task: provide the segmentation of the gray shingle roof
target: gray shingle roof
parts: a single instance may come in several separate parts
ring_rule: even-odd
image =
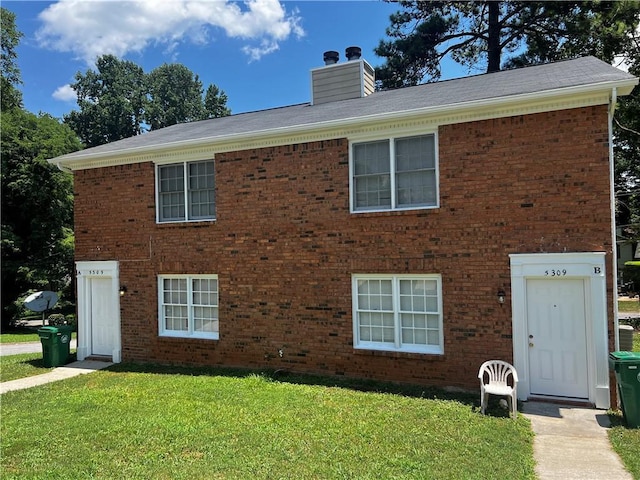
[[[315,105],[307,103],[259,111],[237,114],[231,116],[196,122],[179,124],[60,157],[50,161],[55,164],[59,160],[71,161],[89,156],[104,156],[125,154],[129,150],[155,149],[164,145],[186,143],[203,139],[213,142],[220,139],[255,133],[277,132],[286,129],[310,128],[334,122],[362,119],[367,117],[400,114],[419,110],[445,108],[477,102],[489,102],[528,94],[533,95],[590,86],[624,85],[630,88],[638,81],[635,77],[593,57],[585,57],[555,63],[431,83],[389,91],[377,92],[367,97]]]

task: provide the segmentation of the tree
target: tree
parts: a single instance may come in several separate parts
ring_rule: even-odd
[[[204,102],[204,110],[205,118],[215,118],[227,116],[231,114],[231,110],[226,107],[227,99],[227,95],[215,85],[211,84],[207,89]]]
[[[215,85],[210,84],[203,99],[203,87],[198,75],[192,73],[186,66],[179,64],[164,64],[148,74],[148,89],[149,99],[145,108],[145,120],[153,130],[180,123],[230,115],[230,110],[226,107],[227,95]]]
[[[539,63],[582,55],[593,55],[610,62],[614,55],[622,50],[637,27],[640,13],[640,3],[635,1],[605,2],[510,2],[487,1],[467,2],[456,1],[429,2],[411,0],[398,2],[402,10],[390,16],[391,25],[385,31],[392,40],[382,40],[374,52],[385,59],[385,64],[375,70],[379,88],[395,88],[439,79],[441,74],[440,63],[448,55],[455,61],[470,68],[486,65],[486,72],[494,72],[505,66],[511,67],[526,64]]]
[[[640,114],[640,88],[636,87],[630,95],[620,98],[614,117],[614,140],[616,208],[616,222],[622,238],[632,242],[640,240]],[[629,65],[629,72],[636,76],[640,76],[640,32],[633,36],[628,50],[624,55]]]
[[[64,121],[75,131],[86,146],[91,147],[126,138],[142,133],[143,110],[146,98],[145,75],[141,67],[130,61],[121,60],[112,55],[105,55],[98,58],[96,62],[97,71],[89,70],[84,74],[78,72],[75,77],[76,82],[70,86],[76,91],[80,111],[73,111],[64,117]]]
[[[4,326],[13,316],[13,303],[21,295],[31,289],[46,289],[60,292],[69,286],[74,272],[73,263],[74,250],[73,235],[73,191],[71,175],[47,163],[46,159],[81,149],[80,142],[70,128],[47,114],[37,116],[22,109],[16,109],[2,113],[1,162],[1,230],[2,322]]]
[[[151,71],[148,77],[148,90],[149,98],[145,110],[145,119],[153,131],[154,130],[179,123],[197,120],[204,118],[203,87],[198,75],[194,75],[186,66],[179,64],[164,64]]]
[[[0,71],[1,75],[0,80],[0,97],[1,111],[3,112],[12,108],[20,108],[22,105],[22,94],[16,87],[22,83],[20,71],[16,63],[17,55],[16,49],[23,34],[15,28],[15,14],[9,11],[4,8],[0,7],[1,37]]]
[[[65,116],[65,122],[76,132],[87,147],[95,146],[140,134],[147,128],[154,130],[175,124],[227,115],[231,113],[226,107],[227,97],[216,85],[210,85],[203,100],[203,86],[198,76],[192,73],[186,66],[179,64],[165,64],[146,74],[141,67],[130,61],[121,60],[112,55],[103,55],[96,60],[96,71],[90,69],[83,73],[76,73],[76,82],[70,86],[76,91],[79,110],[75,110]]]

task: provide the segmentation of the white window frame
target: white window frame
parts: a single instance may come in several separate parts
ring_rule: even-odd
[[[354,345],[355,349],[428,354],[440,355],[444,354],[444,338],[442,304],[442,278],[440,274],[353,274],[352,279],[352,310]],[[401,337],[400,283],[401,280],[427,280],[436,282],[437,296],[437,312],[429,311],[429,315],[438,315],[439,345],[431,345],[402,344]],[[358,280],[388,280],[392,282],[392,293],[394,324],[394,342],[361,341],[360,336],[360,326],[359,317],[360,311],[358,303]]]
[[[177,162],[159,163],[155,164],[155,192],[156,214],[156,223],[161,224],[172,223],[207,222],[216,221],[216,213],[217,201],[215,189],[216,180],[215,169],[215,159],[201,159],[199,160]],[[204,163],[209,162],[213,163],[214,169],[214,213],[212,218],[202,218],[190,219],[189,196],[189,165],[196,163]],[[165,220],[161,219],[161,212],[160,197],[162,192],[160,192],[160,175],[159,170],[164,167],[178,166],[182,164],[183,170],[183,180],[184,184],[183,188],[185,216],[181,219],[171,219]]]
[[[439,171],[439,146],[437,130],[430,131],[416,131],[404,132],[384,137],[376,136],[374,137],[350,138],[349,147],[349,176],[350,210],[351,213],[367,213],[431,209],[440,208]],[[395,149],[395,141],[407,138],[416,137],[420,136],[433,136],[434,142],[435,183],[436,195],[436,200],[434,205],[421,205],[397,206],[396,172]],[[389,151],[390,167],[389,173],[390,177],[391,207],[356,208],[355,187],[354,177],[355,171],[354,146],[363,143],[375,142],[378,141],[388,141],[390,152]]]
[[[159,336],[187,338],[197,338],[215,340],[219,340],[219,295],[220,287],[218,275],[202,275],[158,275],[157,279],[158,283],[158,314]],[[213,332],[199,332],[194,330],[194,322],[193,307],[198,305],[193,304],[193,280],[197,279],[216,280],[218,283],[218,288],[216,302],[216,306],[218,313],[216,320],[218,323],[218,330]],[[187,302],[188,328],[186,331],[182,330],[171,330],[166,328],[166,323],[164,305],[164,288],[163,284],[166,279],[170,280],[177,279],[187,279]],[[184,305],[182,304],[173,304],[176,305]]]

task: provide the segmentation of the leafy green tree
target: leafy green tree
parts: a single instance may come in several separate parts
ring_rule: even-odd
[[[640,87],[636,87],[631,95],[620,98],[614,117],[614,137],[616,208],[616,220],[622,239],[636,242],[640,240],[640,100]],[[623,55],[627,60],[630,73],[636,76],[640,76],[640,34],[636,34],[632,38],[628,51]]]
[[[148,74],[148,101],[145,107],[145,119],[150,128],[154,130],[179,123],[218,117],[229,115],[231,111],[226,107],[227,95],[215,85],[210,84],[203,99],[203,86],[197,75],[192,73],[186,66],[179,64],[163,64]]]
[[[226,106],[227,96],[213,84],[209,86],[203,99],[203,86],[198,76],[182,64],[164,64],[147,74],[134,62],[121,60],[112,55],[105,55],[98,58],[95,71],[90,69],[76,74],[76,82],[70,86],[76,91],[79,110],[75,110],[65,116],[65,122],[76,132],[87,147],[95,146],[140,134],[147,128],[154,130],[179,123],[216,117],[231,114]]]
[[[204,110],[205,118],[216,118],[231,115],[231,110],[226,106],[227,102],[227,95],[215,85],[211,84],[206,90],[204,102]]]
[[[592,1],[590,2],[543,2],[545,17],[533,19],[537,25],[543,25],[543,29],[537,28],[528,33],[525,40],[525,52],[512,58],[504,64],[508,68],[543,63],[582,56],[591,55],[610,63],[619,55],[629,55],[633,46],[633,41],[640,19],[640,1]],[[553,36],[543,33],[548,31],[561,33]]]
[[[181,64],[164,64],[151,71],[148,75],[148,89],[149,99],[145,108],[145,120],[150,126],[151,130],[154,130],[179,123],[203,119],[205,112],[202,98],[203,92],[203,86],[198,76],[193,74],[187,67]]]
[[[121,60],[112,55],[105,55],[98,58],[96,62],[97,71],[89,70],[84,74],[78,72],[75,77],[76,82],[70,86],[76,91],[79,111],[74,110],[64,117],[64,121],[74,130],[87,148],[126,138],[142,133],[143,110],[146,99],[146,79],[142,68],[130,61]]]
[[[47,114],[37,116],[22,109],[13,109],[2,113],[2,135],[0,140],[1,158],[1,233],[2,325],[6,326],[13,315],[13,304],[18,297],[31,289],[48,289],[59,292],[70,286],[74,271],[73,264],[74,247],[73,238],[73,197],[72,176],[47,163],[47,159],[81,149],[81,144],[72,130]]]
[[[20,71],[16,63],[17,55],[16,49],[23,34],[17,30],[15,23],[15,14],[0,6],[1,38],[0,69],[0,99],[1,111],[3,112],[12,108],[20,108],[22,105],[22,94],[16,87],[22,83]]]
[[[557,2],[456,1],[428,2],[412,0],[397,2],[402,9],[390,17],[391,24],[385,32],[391,40],[382,40],[374,52],[385,59],[385,63],[375,70],[379,88],[395,88],[439,79],[441,75],[441,61],[448,56],[471,70],[483,65],[488,73],[499,70],[504,66],[511,67],[525,64],[538,63],[590,54],[610,62],[622,50],[637,27],[640,13],[640,2],[631,0],[616,2],[583,1]]]

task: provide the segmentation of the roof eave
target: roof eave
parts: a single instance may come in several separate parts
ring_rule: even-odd
[[[500,113],[509,107],[521,106],[521,111],[539,104],[539,108],[543,108],[541,104],[552,103],[562,98],[584,98],[585,101],[594,104],[608,102],[609,94],[615,87],[618,96],[628,95],[638,83],[638,78],[606,82],[221,136],[210,136],[186,141],[170,142],[153,146],[128,148],[118,151],[63,155],[49,160],[64,171],[91,168],[97,166],[137,163],[146,161],[170,161],[177,152],[189,151],[191,155],[180,155],[180,161],[193,157],[199,159],[219,152],[237,149],[238,144],[251,144],[246,148],[253,148],[261,144],[281,144],[275,140],[280,137],[304,136],[312,132],[344,130],[360,125],[395,121],[407,118],[461,115],[464,112],[475,115],[479,119],[487,115],[508,116],[516,113]],[[468,115],[464,117],[471,119],[474,115]]]

